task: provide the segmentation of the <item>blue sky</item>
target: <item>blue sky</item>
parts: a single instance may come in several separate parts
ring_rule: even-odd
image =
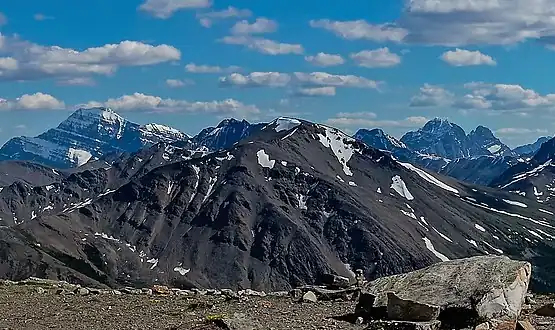
[[[531,142],[541,135],[553,135],[555,111],[555,66],[551,65],[555,56],[555,10],[554,0],[499,0],[495,1],[443,0],[352,0],[347,3],[341,1],[165,0],[98,0],[90,2],[22,0],[0,3],[0,144],[15,135],[35,135],[56,125],[79,106],[109,106],[129,119],[141,123],[155,122],[172,126],[191,134],[226,117],[245,118],[252,121],[265,121],[284,114],[330,124],[351,132],[359,128],[379,127],[396,136],[419,127],[427,120],[436,116],[449,118],[469,131],[478,125],[488,126],[510,146]]]

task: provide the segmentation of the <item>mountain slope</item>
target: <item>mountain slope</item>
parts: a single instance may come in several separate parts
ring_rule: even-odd
[[[245,120],[239,121],[233,118],[229,119],[226,119],[219,123],[218,127],[209,127],[204,129],[191,139],[196,146],[203,146],[213,151],[228,149],[229,148],[242,139],[259,132],[268,123],[251,124]]]
[[[469,145],[469,154],[473,156],[493,155],[494,156],[517,156],[508,146],[503,143],[496,137],[490,129],[483,126],[479,126],[468,134]]]
[[[0,160],[22,160],[35,162],[58,168],[67,168],[80,166],[90,161],[110,153],[133,152],[145,147],[161,142],[185,141],[190,138],[185,134],[174,129],[162,125],[150,124],[141,126],[126,120],[108,108],[93,108],[89,109],[80,109],[76,111],[58,126],[36,137],[17,137],[10,140],[0,149]]]
[[[531,144],[528,144],[520,146],[514,149],[515,153],[521,156],[527,156],[532,157],[540,148],[543,143],[548,141],[551,137],[539,137],[537,141]]]
[[[108,190],[97,188],[91,191],[84,182],[81,188],[85,195],[71,208],[38,214],[35,218],[15,223],[10,218],[4,219],[0,232],[9,253],[0,256],[0,275],[17,278],[31,275],[69,277],[112,285],[167,283],[177,286],[229,287],[274,290],[318,281],[320,276],[330,272],[352,277],[351,269],[363,268],[368,279],[423,267],[442,260],[472,255],[501,253],[520,258],[532,258],[539,267],[535,274],[535,285],[542,289],[554,289],[553,261],[555,229],[551,220],[544,220],[541,205],[508,193],[470,188],[454,180],[430,174],[407,163],[400,162],[329,127],[295,120],[282,119],[266,126],[257,134],[240,142],[231,149],[197,158],[177,160],[134,175]],[[46,189],[34,188],[21,193],[21,187],[14,187],[0,194],[1,205],[26,204],[32,196],[47,195]],[[109,181],[110,171],[99,170],[74,175],[92,183]],[[70,183],[66,183],[58,189],[64,193]]]

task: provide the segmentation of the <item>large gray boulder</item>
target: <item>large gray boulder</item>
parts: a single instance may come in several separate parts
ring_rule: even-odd
[[[369,311],[367,317],[372,318],[387,316],[388,300],[388,293],[392,292],[401,299],[439,307],[440,313],[438,318],[442,323],[442,327],[453,329],[463,329],[475,326],[486,322],[491,330],[514,329],[524,301],[531,275],[531,265],[526,262],[516,261],[500,256],[481,256],[439,263],[423,269],[408,273],[381,278],[367,284],[362,293],[376,296],[372,306],[362,306],[363,302],[359,302],[358,311]]]

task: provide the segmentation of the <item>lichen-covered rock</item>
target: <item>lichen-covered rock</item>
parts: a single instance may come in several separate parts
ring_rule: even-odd
[[[387,307],[388,319],[393,320],[406,321],[421,322],[434,321],[439,317],[440,309],[438,306],[422,303],[408,299],[402,299],[392,292],[388,292],[388,303]]]
[[[426,304],[438,306],[441,310],[439,318],[447,327],[459,329],[469,326],[474,326],[486,321],[494,330],[501,329],[514,329],[524,301],[524,297],[527,291],[531,274],[531,265],[526,262],[515,261],[506,257],[494,256],[481,256],[439,263],[423,269],[404,274],[381,278],[369,283],[364,290],[377,296],[372,308],[380,309],[387,305],[388,301],[387,292],[393,292],[400,298]]]

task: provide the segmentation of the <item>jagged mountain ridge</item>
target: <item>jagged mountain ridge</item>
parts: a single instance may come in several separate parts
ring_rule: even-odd
[[[165,164],[135,175],[111,190],[96,189],[91,197],[78,197],[79,201],[69,209],[43,214],[16,224],[7,219],[0,233],[7,255],[0,256],[0,269],[5,277],[22,278],[31,275],[72,277],[82,281],[118,284],[170,283],[175,286],[229,287],[274,290],[317,281],[320,275],[330,272],[351,276],[351,269],[365,269],[368,279],[419,268],[444,259],[471,255],[502,253],[523,258],[533,255],[540,267],[535,273],[537,287],[552,289],[553,274],[547,271],[553,264],[552,219],[544,221],[538,204],[504,192],[472,188],[451,179],[430,174],[409,164],[396,161],[387,154],[365,145],[330,127],[288,119],[280,119],[266,126],[258,133],[224,151]],[[13,191],[0,193],[4,207],[24,202],[22,196],[39,195],[34,187],[19,196]],[[86,177],[91,182],[107,182],[110,171],[99,169],[75,174],[75,180]]]
[[[62,169],[80,166],[91,160],[97,159],[107,154],[126,152],[133,152],[160,142],[189,141],[189,136],[175,129],[166,126],[155,124],[139,125],[126,120],[109,108],[92,108],[90,109],[78,109],[57,127],[49,130],[36,137],[17,137],[10,140],[0,149],[0,160],[18,160],[31,161]]]

